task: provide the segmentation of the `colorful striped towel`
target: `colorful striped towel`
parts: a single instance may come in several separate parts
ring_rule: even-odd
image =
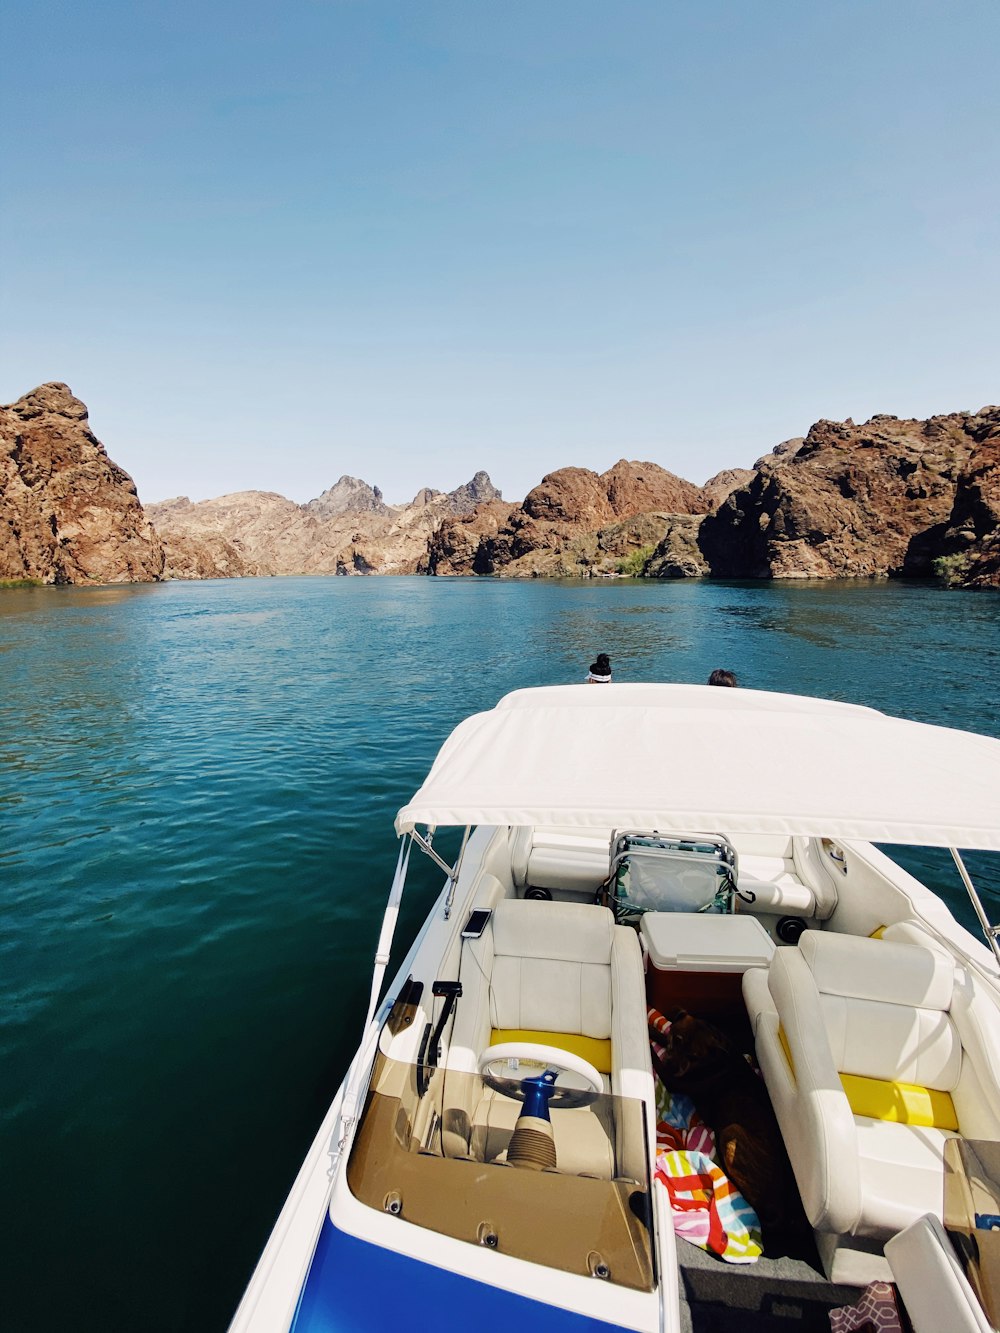
[[[670,1094],[658,1079],[656,1085],[657,1149],[655,1172],[669,1192],[676,1235],[732,1263],[753,1263],[762,1253],[760,1224],[756,1214],[714,1161],[715,1138],[698,1114],[691,1099],[681,1094]],[[669,1031],[670,1022],[653,1008],[647,1011],[651,1033],[665,1036]],[[651,1037],[654,1048],[660,1045]]]
[[[658,1149],[655,1174],[667,1188],[671,1201],[675,1233],[687,1241],[713,1253],[730,1263],[753,1263],[761,1254],[760,1226],[756,1215],[718,1166],[705,1153],[673,1151]]]

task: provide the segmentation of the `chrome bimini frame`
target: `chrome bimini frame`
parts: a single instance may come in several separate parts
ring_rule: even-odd
[[[1000,924],[996,925],[991,924],[980,898],[959,851],[955,848],[949,848],[950,852],[965,886],[987,941],[999,965],[1000,963]]]
[[[415,828],[402,839],[399,854],[382,921],[375,957],[368,1005],[362,1032],[367,1033],[376,1013],[385,973],[389,960],[409,863],[410,850],[415,843],[447,876],[447,892],[443,913],[445,921],[450,918],[455,892],[472,826],[466,826],[455,866],[451,866],[433,849],[434,826],[428,826],[425,837]],[[368,1074],[368,1064],[363,1058],[365,1044],[364,1040],[348,1072],[341,1108],[331,1145],[329,1176],[333,1178],[356,1125],[359,1096]]]

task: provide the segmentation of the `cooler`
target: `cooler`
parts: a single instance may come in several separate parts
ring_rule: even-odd
[[[742,1012],[742,973],[750,967],[768,967],[776,947],[759,921],[753,916],[698,913],[645,913],[640,920],[640,938],[647,961],[647,995],[649,1004],[668,1016],[680,1007],[695,1015],[711,1019]]]

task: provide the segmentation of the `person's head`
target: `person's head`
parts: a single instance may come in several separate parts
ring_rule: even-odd
[[[590,666],[588,679],[592,682],[601,683],[608,683],[611,679],[611,666],[609,656],[605,653],[600,653]]]
[[[738,682],[734,673],[725,669],[715,669],[710,674],[707,684],[711,686],[738,687]]]

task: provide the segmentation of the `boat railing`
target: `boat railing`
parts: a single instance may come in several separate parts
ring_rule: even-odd
[[[949,848],[951,854],[964,884],[987,941],[999,965],[1000,963],[1000,925],[992,925],[966,866],[960,853],[956,848]]]

